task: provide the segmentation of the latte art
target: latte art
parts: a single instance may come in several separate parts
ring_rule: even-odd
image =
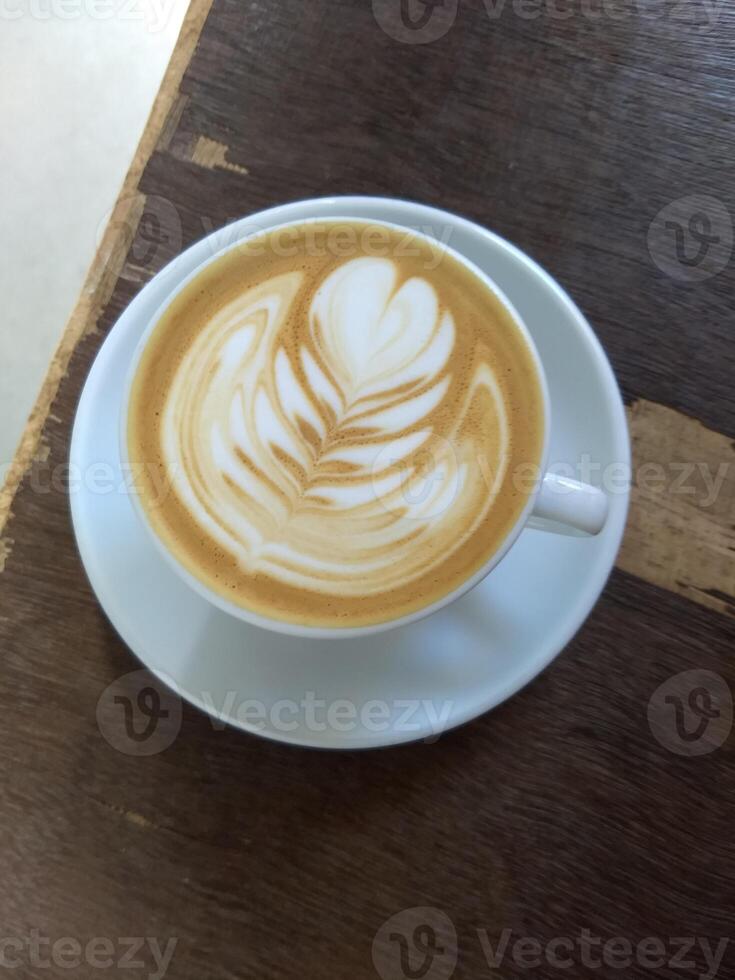
[[[425,279],[413,278],[401,284],[395,263],[388,259],[357,258],[326,276],[306,310],[304,331],[288,330],[289,315],[304,284],[303,272],[287,273],[246,291],[205,324],[173,378],[162,425],[162,449],[177,492],[196,521],[246,570],[265,573],[301,588],[327,587],[333,595],[364,595],[404,585],[431,564],[441,562],[448,547],[459,546],[457,526],[470,535],[493,502],[479,468],[471,464],[488,445],[494,449],[491,469],[501,477],[507,461],[508,430],[503,403],[490,365],[483,361],[474,367],[462,409],[441,441],[437,439],[436,413],[453,383],[449,362],[456,338],[452,312],[440,309],[436,292]],[[476,401],[486,404],[486,423],[481,433],[462,432],[467,413]],[[434,541],[427,556],[427,537]]]
[[[509,467],[538,456],[543,425],[529,352],[508,314],[487,287],[448,254],[428,273],[430,245],[425,241],[412,259],[391,256],[269,255],[229,254],[206,270],[179,295],[160,322],[142,358],[131,401],[128,448],[131,461],[164,472],[171,491],[156,505],[143,487],[143,504],[155,529],[190,570],[218,592],[264,616],[308,624],[343,626],[392,619],[453,590],[492,554],[524,504],[523,495],[509,487]]]

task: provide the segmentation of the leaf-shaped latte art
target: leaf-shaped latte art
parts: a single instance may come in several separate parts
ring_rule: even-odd
[[[331,272],[311,295],[301,271],[280,274],[244,292],[205,323],[184,356],[170,384],[161,427],[161,447],[177,493],[193,520],[243,569],[305,589],[346,596],[369,595],[407,584],[461,546],[485,517],[506,467],[508,428],[503,399],[489,360],[478,354],[460,384],[451,363],[457,337],[452,311],[441,307],[433,286],[423,277],[401,280],[393,260],[366,257],[347,261]]]

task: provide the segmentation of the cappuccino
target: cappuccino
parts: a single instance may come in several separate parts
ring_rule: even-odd
[[[544,402],[533,353],[510,311],[480,277],[436,242],[393,227],[357,222],[319,221],[268,232],[232,248],[199,272],[170,303],[148,337],[132,382],[126,427],[128,458],[138,477],[140,500],[149,524],[173,556],[209,589],[259,616],[304,626],[349,627],[387,622],[428,606],[459,587],[494,555],[516,524],[532,490],[544,443]]]

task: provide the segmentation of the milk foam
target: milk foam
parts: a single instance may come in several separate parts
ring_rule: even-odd
[[[363,256],[345,261],[327,274],[305,307],[297,301],[305,286],[305,274],[297,269],[275,275],[245,290],[204,321],[171,377],[159,427],[161,452],[176,493],[193,520],[241,570],[295,587],[336,597],[367,596],[406,586],[461,548],[486,519],[508,466],[510,431],[505,402],[490,356],[479,346],[460,388],[452,360],[458,336],[454,310],[442,307],[433,284],[421,275],[402,280],[394,259]]]

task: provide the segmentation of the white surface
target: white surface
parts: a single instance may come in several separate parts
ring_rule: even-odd
[[[589,484],[565,477],[552,472],[544,476],[533,512],[535,518],[548,521],[550,527],[558,524],[590,534],[597,534],[604,527],[608,511],[608,497],[603,490]]]
[[[3,298],[0,326],[0,482],[5,474],[55,348],[79,294],[106,218],[114,203],[140,137],[181,25],[189,0],[138,0],[133,4],[114,1],[106,5],[88,0],[8,0],[0,5],[0,250],[0,294]]]
[[[382,635],[327,641],[281,636],[241,622],[210,605],[179,580],[159,554],[135,515],[120,471],[118,431],[124,383],[132,354],[149,320],[171,289],[211,254],[214,242],[206,239],[193,246],[142,291],[111,331],[89,376],[81,400],[72,438],[72,515],[81,555],[91,583],[112,623],[138,657],[185,698],[223,720],[268,737],[297,744],[334,748],[364,748],[432,737],[497,705],[527,683],[555,657],[583,622],[603,588],[621,541],[628,506],[628,490],[611,495],[609,520],[599,537],[565,537],[527,529],[495,571],[462,599],[422,621]],[[432,209],[400,201],[349,199],[349,213],[402,224],[452,228],[452,244],[494,279],[519,311],[538,348],[547,373],[552,409],[550,460],[573,463],[588,454],[601,465],[629,466],[629,446],[623,408],[608,362],[580,311],[546,273],[512,246],[476,225]],[[266,226],[321,214],[336,215],[346,210],[342,198],[288,205],[240,222],[235,231],[244,236],[255,221]],[[350,720],[335,711],[332,723],[313,725],[308,710],[278,714],[278,704],[302,705],[313,699],[328,706],[351,704]],[[378,702],[377,714],[366,714],[368,705]],[[415,710],[407,720],[407,702]],[[385,705],[391,717],[381,721]]]

